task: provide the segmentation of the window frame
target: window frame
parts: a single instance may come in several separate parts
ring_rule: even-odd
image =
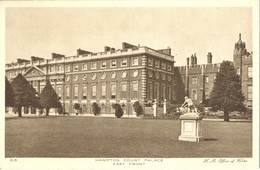
[[[112,59],[110,62],[110,68],[116,68],[117,67],[117,63],[116,59]]]
[[[96,70],[97,68],[97,62],[91,62],[91,70]],[[94,68],[94,66],[95,66],[95,67]]]
[[[82,70],[87,70],[88,66],[87,65],[87,63],[82,63]],[[86,67],[84,67],[85,65]]]
[[[138,57],[132,57],[132,66],[138,66],[139,64],[139,62]],[[136,64],[135,62],[136,60]]]
[[[191,93],[192,93],[191,97],[192,95],[192,100],[198,100],[198,96],[197,89],[192,89]],[[194,96],[194,92],[196,92],[195,94],[195,98]]]
[[[247,69],[247,75],[248,79],[252,79],[253,77],[253,67],[252,66],[248,66]],[[248,74],[251,73],[250,75]],[[250,72],[249,70],[250,68]]]
[[[79,71],[79,65],[77,64],[73,64],[73,71]]]
[[[127,67],[127,62],[128,62],[127,58],[123,58],[121,61],[121,67]],[[125,61],[126,62],[124,62],[124,61]],[[125,63],[125,66],[124,64]]]

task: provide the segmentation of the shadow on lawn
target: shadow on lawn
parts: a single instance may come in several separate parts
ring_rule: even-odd
[[[203,141],[217,141],[219,139],[213,138],[204,138]]]
[[[28,117],[30,116],[26,117],[28,116],[18,117],[19,116],[15,117],[5,117],[6,120],[13,119],[31,119],[46,118],[53,118],[64,117],[68,117],[66,116],[62,116],[56,115],[58,116],[32,116]]]

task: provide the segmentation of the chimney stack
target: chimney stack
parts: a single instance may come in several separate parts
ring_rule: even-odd
[[[78,49],[77,50],[77,55],[91,54],[92,52],[87,51],[83,50],[80,48]]]
[[[212,56],[211,52],[208,52],[207,57],[207,63],[210,64],[212,63]]]
[[[191,65],[193,68],[194,64],[194,56],[192,54],[190,58],[191,58]]]
[[[110,47],[106,46],[104,48],[104,52],[109,52],[110,51]]]
[[[196,53],[194,53],[194,65],[197,65],[197,60]]]
[[[189,58],[187,56],[187,66],[189,66]]]

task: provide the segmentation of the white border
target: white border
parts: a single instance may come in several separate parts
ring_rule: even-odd
[[[103,162],[97,163],[94,158],[87,159],[83,158],[78,159],[59,158],[55,159],[43,158],[19,158],[17,162],[11,162],[10,159],[6,159],[4,153],[4,149],[1,149],[0,154],[0,169],[16,168],[23,169],[40,169],[49,168],[64,169],[62,168],[73,169],[81,168],[88,169],[135,169],[139,168],[146,169],[156,169],[160,168],[167,169],[185,168],[192,169],[224,169],[228,168],[245,169],[255,169],[259,168],[259,4],[258,0],[213,0],[207,1],[201,0],[197,1],[185,0],[187,1],[139,1],[141,2],[133,1],[21,1],[4,1],[0,2],[0,20],[1,24],[0,31],[1,35],[0,44],[0,52],[1,56],[0,61],[3,65],[1,68],[1,73],[5,72],[4,62],[5,50],[5,28],[5,8],[10,7],[85,7],[252,7],[253,9],[253,56],[253,68],[254,72],[253,85],[254,90],[253,95],[254,98],[253,103],[253,116],[254,114],[253,123],[253,158],[247,158],[248,163],[224,164],[202,164],[204,158],[189,158],[183,159],[179,158],[163,159],[164,162],[159,164],[153,163],[148,164],[143,167],[132,167],[126,166],[122,167],[118,166],[112,166],[111,162]],[[1,120],[0,124],[1,128],[0,133],[2,140],[0,142],[0,148],[4,148],[4,126],[5,118],[3,115],[4,112],[4,104],[1,108],[2,115],[0,119]],[[4,95],[1,95],[1,101],[4,101]],[[1,84],[1,89],[4,89],[4,83]],[[4,80],[4,74],[2,74],[2,80]],[[123,158],[119,159],[123,161]]]

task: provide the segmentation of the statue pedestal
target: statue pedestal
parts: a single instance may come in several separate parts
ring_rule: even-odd
[[[196,142],[200,142],[203,138],[202,135],[201,123],[202,117],[201,117],[195,113],[188,113],[180,116],[181,124],[181,135],[179,136],[179,140],[184,141]]]

